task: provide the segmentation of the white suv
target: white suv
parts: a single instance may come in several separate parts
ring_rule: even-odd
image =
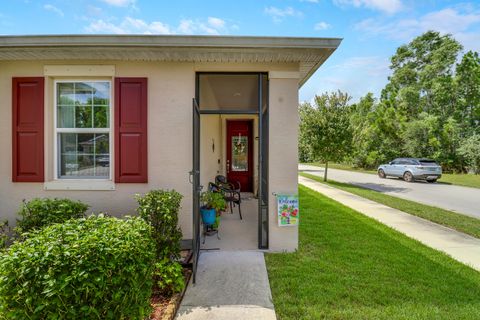
[[[377,171],[380,178],[386,178],[387,176],[400,177],[408,182],[412,182],[416,180],[425,180],[431,183],[435,182],[442,176],[442,168],[434,160],[417,158],[397,158],[389,163],[380,165]]]

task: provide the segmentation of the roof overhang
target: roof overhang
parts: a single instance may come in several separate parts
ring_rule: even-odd
[[[11,60],[105,60],[207,62],[262,63],[299,63],[300,85],[301,87],[310,77],[336,49],[340,45],[341,39],[337,38],[264,37],[240,36],[188,36],[166,35],[48,35],[43,36],[0,36],[0,61]]]

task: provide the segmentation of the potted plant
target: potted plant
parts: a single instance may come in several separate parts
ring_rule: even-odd
[[[206,191],[201,194],[201,200],[203,204],[201,208],[201,213],[203,222],[207,225],[211,225],[214,229],[218,228],[220,213],[225,209],[227,204],[222,193],[218,192]]]

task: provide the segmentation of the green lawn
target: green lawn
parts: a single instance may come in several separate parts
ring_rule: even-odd
[[[459,174],[443,173],[442,178],[437,181],[441,183],[457,185],[471,187],[476,188],[480,188],[480,175],[468,174]],[[352,167],[351,165],[345,164],[329,163],[329,168],[345,170],[349,171],[367,173],[372,174],[376,174],[376,170],[368,170],[360,168]],[[324,168],[324,163],[307,163],[307,164],[321,167]]]
[[[468,174],[442,174],[442,178],[438,181],[442,183],[444,183],[464,186],[478,188],[480,188],[480,175]]]
[[[278,319],[480,319],[480,273],[381,224],[318,193],[300,185],[301,222],[299,228],[299,250],[293,253],[266,253],[266,261],[275,308]]]
[[[422,204],[412,201],[403,199],[376,191],[345,183],[329,180],[326,184],[360,196],[385,205],[411,214],[451,228],[478,238],[480,238],[480,219],[478,219],[460,214],[447,210],[427,205]],[[319,182],[325,183],[321,177],[305,173],[298,173],[301,175]]]

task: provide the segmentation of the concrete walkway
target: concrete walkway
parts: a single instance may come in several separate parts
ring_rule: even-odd
[[[480,239],[475,238],[465,234],[398,210],[341,190],[328,186],[307,178],[299,176],[299,183],[341,203],[398,231],[412,238],[417,240],[430,247],[444,252],[453,258],[480,271]]]
[[[190,283],[181,304],[176,319],[182,320],[191,319],[201,320],[246,319],[260,319],[271,320],[276,319],[263,252],[253,251],[203,251],[200,255],[197,273],[197,282],[194,286]]]

